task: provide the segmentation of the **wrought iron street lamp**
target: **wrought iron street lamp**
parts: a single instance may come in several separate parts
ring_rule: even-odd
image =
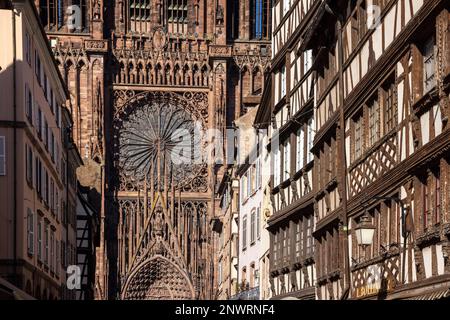
[[[407,228],[406,217],[409,209],[409,205],[405,204],[400,198],[396,197],[387,197],[373,196],[370,200],[392,200],[399,204],[401,208],[401,222],[403,242],[403,254],[402,271],[401,273],[402,277],[401,282],[405,284],[405,273],[406,255],[406,251],[407,239],[411,231]],[[361,217],[359,225],[355,228],[358,244],[364,247],[372,244],[375,228],[370,221],[370,217],[367,212]],[[363,201],[363,205],[364,204],[370,201],[369,199]]]
[[[360,218],[360,222],[358,225],[355,229],[356,236],[358,244],[363,247],[369,246],[371,245],[373,241],[373,237],[375,230],[375,226],[371,224],[371,219],[367,212]]]

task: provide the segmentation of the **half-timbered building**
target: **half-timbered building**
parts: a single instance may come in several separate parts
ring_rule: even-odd
[[[296,54],[301,55],[312,50],[315,90],[314,104],[315,134],[312,150],[314,154],[313,187],[315,214],[315,264],[317,272],[317,298],[322,299],[435,299],[449,294],[450,266],[448,258],[449,238],[449,125],[449,1],[398,0],[386,1],[321,1]],[[356,234],[368,222],[374,234],[367,243],[362,243]]]
[[[272,155],[271,201],[273,208],[273,214],[267,223],[270,234],[270,281],[273,299],[292,297],[303,299],[315,299],[315,288],[316,278],[313,233],[315,220],[314,209],[313,178],[314,157],[311,150],[315,134],[314,93],[314,79],[312,50],[299,50],[308,34],[308,28],[318,9],[320,1],[276,1],[273,6],[272,54],[271,75],[271,93],[265,106],[270,112],[262,110],[257,117],[262,127],[265,121],[271,121],[270,131],[271,141],[268,147]]]

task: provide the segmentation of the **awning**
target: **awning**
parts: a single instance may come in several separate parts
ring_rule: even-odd
[[[437,300],[446,298],[450,297],[450,289],[446,289],[444,290],[436,291],[429,293],[417,296],[411,297],[404,300]]]

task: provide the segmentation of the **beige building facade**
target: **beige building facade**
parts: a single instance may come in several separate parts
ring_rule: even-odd
[[[71,215],[72,210],[68,210],[66,196],[69,168],[80,162],[79,156],[73,163],[69,163],[68,158],[63,156],[69,137],[64,137],[67,131],[62,124],[61,115],[68,98],[68,93],[55,63],[44,31],[40,25],[36,8],[28,1],[13,1],[0,7],[0,40],[2,44],[0,58],[0,86],[1,90],[0,137],[0,276],[35,298],[42,299],[61,299],[61,289],[66,284],[66,273],[63,267],[65,254],[75,257],[76,249],[75,238],[66,237],[71,228],[65,222]]]

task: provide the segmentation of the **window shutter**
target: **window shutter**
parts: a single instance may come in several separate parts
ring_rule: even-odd
[[[31,254],[34,254],[34,215],[33,211],[30,210],[31,215],[30,228],[30,250]]]
[[[40,219],[38,223],[38,228],[37,232],[38,234],[38,245],[37,252],[38,258],[41,262],[42,260],[42,222]]]
[[[260,211],[260,207],[257,208],[256,219],[256,228],[257,238],[260,239],[261,230],[260,227],[261,229],[260,222],[260,217],[261,213]]]
[[[24,105],[26,114],[28,117],[30,116],[28,106],[29,108],[29,102],[30,104],[29,97],[29,88],[27,83],[25,83],[25,87],[24,94],[25,101]]]

